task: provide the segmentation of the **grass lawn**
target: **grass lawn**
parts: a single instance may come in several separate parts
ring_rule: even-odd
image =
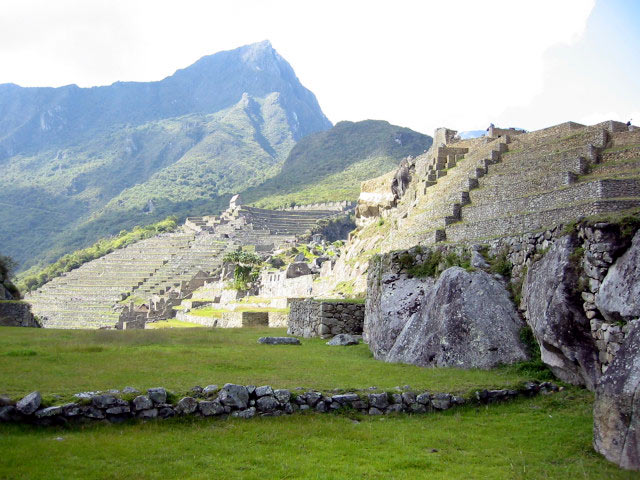
[[[639,474],[622,471],[594,452],[591,446],[592,426],[591,408],[592,396],[587,392],[573,388],[557,394],[478,408],[468,407],[439,414],[372,417],[326,414],[313,414],[248,420],[230,419],[176,419],[144,423],[134,422],[118,425],[97,424],[68,428],[36,428],[20,425],[0,425],[0,478],[5,479],[203,479],[218,478],[241,479],[431,479],[637,479]]]
[[[173,318],[171,319],[145,324],[147,329],[153,329],[176,328],[202,328],[202,325],[190,322],[180,321]]]
[[[581,389],[569,388],[560,393],[485,407],[469,406],[437,414],[369,417],[357,413],[309,414],[247,420],[214,418],[175,419],[149,422],[130,421],[119,426],[101,423],[48,428],[0,423],[0,479],[165,479],[169,478],[292,479],[486,479],[617,479],[638,478],[637,474],[621,471],[592,451],[592,394]],[[0,340],[0,393],[17,397],[38,388],[48,403],[61,403],[74,392],[132,386],[142,389],[160,385],[179,393],[195,385],[230,382],[291,388],[346,389],[376,386],[384,390],[407,384],[418,390],[468,392],[478,388],[510,386],[531,378],[536,371],[507,366],[493,371],[422,368],[374,361],[366,345],[345,348],[329,347],[320,339],[302,340],[302,346],[271,346],[256,344],[258,336],[286,334],[284,329],[211,329],[207,328],[118,331],[97,331],[2,328]]]
[[[285,329],[254,328],[232,329],[197,328],[119,331],[99,330],[65,330],[14,328],[3,327],[0,331],[0,393],[18,397],[37,389],[45,396],[60,395],[66,397],[74,393],[132,386],[142,390],[151,387],[162,386],[177,393],[185,392],[195,385],[234,383],[260,385],[268,384],[280,388],[349,389],[375,387],[388,390],[400,385],[409,385],[415,389],[463,393],[479,388],[514,386],[521,382],[532,379],[532,373],[512,367],[493,370],[428,369],[409,365],[384,363],[374,359],[366,345],[347,347],[329,347],[322,339],[302,339],[302,346],[278,346],[257,344],[257,338],[269,335],[286,335]]]

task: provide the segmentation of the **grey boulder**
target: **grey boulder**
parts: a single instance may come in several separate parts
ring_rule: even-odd
[[[221,415],[224,411],[224,406],[217,400],[212,401],[206,401],[200,402],[199,406],[200,412],[205,416]]]
[[[601,373],[597,348],[591,334],[590,324],[572,290],[579,280],[575,266],[570,257],[578,245],[574,236],[565,236],[555,243],[541,260],[531,265],[527,273],[522,295],[527,320],[540,347],[542,361],[549,366],[556,376],[569,383],[586,386],[589,390],[594,390]]]
[[[166,403],[167,395],[167,390],[161,387],[153,388],[149,389],[147,393],[150,400],[155,404],[162,404]]]
[[[94,407],[101,409],[105,409],[113,406],[117,404],[117,400],[118,400],[115,396],[111,395],[97,395],[92,398],[92,403]]]
[[[144,395],[141,395],[134,398],[133,403],[135,410],[147,410],[152,408],[153,407],[153,403],[150,398]]]
[[[16,405],[16,409],[21,413],[25,415],[30,415],[34,413],[40,407],[42,399],[41,395],[38,391],[34,391],[18,401]]]
[[[247,389],[245,386],[233,384],[225,384],[221,390],[218,398],[223,405],[243,410],[247,408],[249,399],[249,394]]]
[[[218,385],[208,385],[203,389],[202,393],[205,397],[209,397],[214,395],[217,393],[218,389]]]
[[[392,260],[392,254],[376,257],[369,263],[369,273],[367,279],[367,298],[365,306],[365,317],[363,329],[363,338],[376,359],[384,360],[408,321],[419,309],[426,292],[433,287],[435,280],[431,278],[423,278],[411,277],[396,271],[397,267]]]
[[[278,401],[272,396],[263,396],[258,399],[256,403],[257,409],[262,412],[271,412],[277,409],[279,405]]]
[[[509,364],[528,359],[526,348],[520,340],[520,332],[524,325],[517,312],[503,284],[484,271],[469,272],[459,267],[452,267],[442,273],[432,288],[426,290],[416,311],[409,319],[385,357],[385,361],[408,363],[424,366],[491,369],[501,364]]]
[[[594,406],[594,449],[624,469],[640,470],[640,321],[635,321],[619,351],[598,384]]]
[[[194,413],[198,407],[198,403],[195,398],[191,397],[183,397],[177,404],[174,409],[177,414],[185,414],[183,415]]]
[[[255,407],[251,407],[249,408],[244,410],[233,412],[232,416],[237,418],[241,418],[246,419],[253,418],[256,414],[256,409]]]
[[[300,345],[299,339],[294,337],[261,337],[258,339],[258,343],[262,344],[275,345]]]
[[[596,296],[596,306],[608,322],[628,321],[640,317],[640,231],[638,231],[633,238],[631,246],[609,269]]]
[[[286,389],[277,389],[274,391],[274,395],[276,399],[279,403],[284,405],[290,401],[291,395],[290,391]]]
[[[359,341],[358,337],[348,334],[338,334],[328,341],[326,345],[335,346],[341,346],[358,345]]]

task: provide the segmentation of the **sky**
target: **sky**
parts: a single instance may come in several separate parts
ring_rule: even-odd
[[[180,0],[2,0],[0,11],[0,83],[15,83],[22,86],[107,85],[116,81],[157,81],[209,54],[268,39],[276,50],[291,64],[303,84],[315,93],[323,110],[333,123],[343,120],[381,119],[429,134],[440,125],[459,130],[485,129],[488,124],[532,130],[571,120],[591,124],[610,119],[640,124],[640,0],[437,0],[351,1],[247,0]]]

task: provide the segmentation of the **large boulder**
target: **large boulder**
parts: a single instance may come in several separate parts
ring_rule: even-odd
[[[596,296],[596,305],[606,320],[612,323],[640,318],[640,231],[638,231],[633,238],[631,246],[609,269]]]
[[[307,263],[303,261],[297,261],[292,263],[287,267],[286,274],[286,278],[296,278],[305,275],[310,275],[312,272]]]
[[[374,264],[370,271],[365,322],[365,336],[375,357],[387,361],[408,363],[425,366],[473,368],[490,368],[500,364],[511,363],[527,359],[526,347],[520,342],[520,331],[524,326],[503,284],[484,271],[469,272],[459,267],[448,268],[438,279],[412,277],[397,272],[397,265],[386,255]]]
[[[391,255],[385,255],[371,260],[369,264],[369,273],[367,279],[367,297],[365,307],[365,318],[363,328],[363,338],[376,359],[384,359],[391,348],[410,317],[419,309],[426,292],[433,287],[435,280],[431,278],[416,278],[400,272],[398,265],[393,261]]]
[[[590,325],[580,305],[580,299],[574,288],[578,283],[577,260],[572,260],[572,255],[578,246],[574,236],[565,236],[556,242],[541,260],[531,265],[527,273],[522,295],[527,321],[540,345],[542,361],[550,367],[556,376],[567,382],[578,385],[584,385],[591,390],[595,388],[601,372],[598,356],[598,351],[590,331]]]
[[[640,470],[640,321],[635,321],[621,348],[598,384],[594,409],[594,448],[609,460],[626,469]]]
[[[402,197],[406,191],[408,186],[411,182],[410,165],[408,159],[403,159],[400,164],[394,175],[391,186],[392,193],[397,200]]]

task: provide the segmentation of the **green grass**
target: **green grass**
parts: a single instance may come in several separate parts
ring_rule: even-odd
[[[169,320],[160,321],[146,324],[146,328],[151,330],[155,329],[176,328],[202,328],[203,326],[199,324],[190,322],[182,321],[174,319],[167,319]]]
[[[221,318],[223,314],[226,310],[219,309],[215,309],[211,307],[200,307],[202,308],[193,309],[188,312],[189,315],[199,316],[204,317],[208,317]]]
[[[30,329],[4,327],[0,339],[0,393],[18,397],[37,389],[45,395],[69,395],[82,391],[121,388],[128,385],[141,389],[160,385],[177,392],[187,391],[195,385],[234,383],[259,385],[268,384],[280,388],[359,389],[375,386],[386,391],[407,384],[417,389],[465,393],[478,388],[513,386],[532,378],[530,372],[520,372],[514,367],[492,370],[427,369],[410,365],[385,363],[374,359],[365,344],[343,349],[329,348],[322,339],[302,339],[302,347],[259,345],[256,340],[261,336],[285,334],[285,329],[252,328],[234,329],[192,328],[150,330],[106,331]],[[36,354],[14,356],[8,352],[30,350]]]
[[[119,425],[96,424],[70,428],[41,428],[17,425],[0,425],[0,479],[162,479],[173,478],[196,479],[224,478],[235,479],[431,479],[435,480],[468,479],[638,479],[638,474],[620,470],[594,452],[591,446],[592,429],[591,394],[571,389],[557,394],[478,408],[464,408],[433,415],[374,417],[312,414],[273,418],[257,418],[247,421],[232,419],[180,419]]]
[[[321,302],[328,303],[342,303],[361,304],[365,304],[367,299],[363,298],[315,298],[314,300]]]

